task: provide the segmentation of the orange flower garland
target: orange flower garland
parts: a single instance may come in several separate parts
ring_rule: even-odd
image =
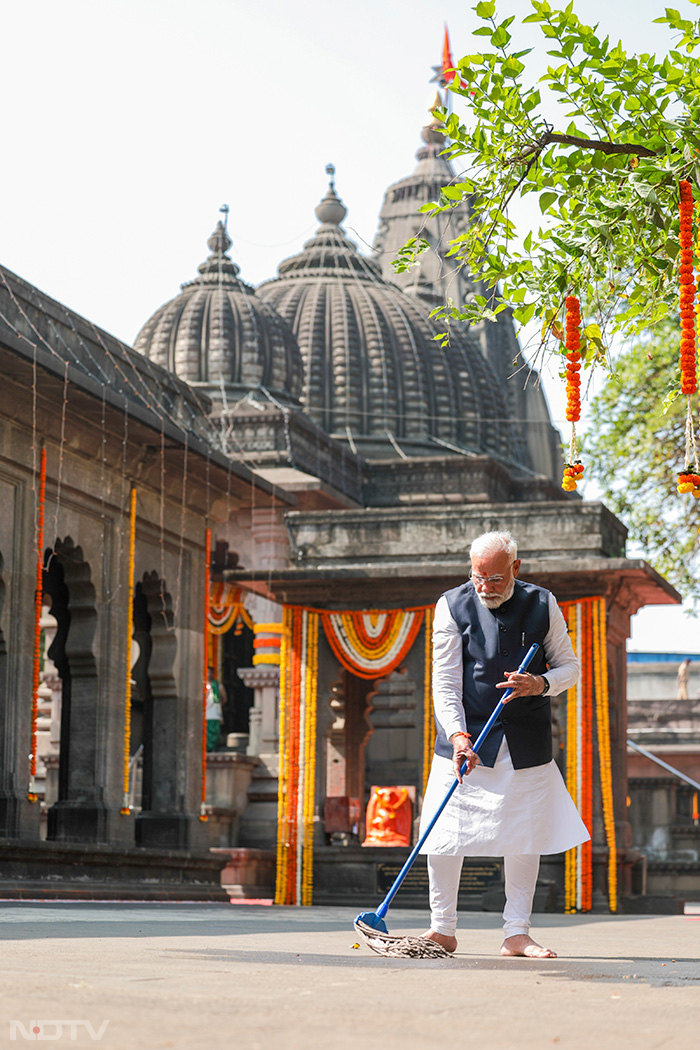
[[[580,663],[579,679],[576,685],[568,691],[566,705],[566,785],[587,829],[591,832],[598,806],[594,796],[594,745],[597,753],[600,788],[600,814],[603,820],[608,848],[608,899],[611,913],[617,911],[617,856],[613,800],[605,616],[605,598],[593,597],[561,604],[573,646]],[[591,911],[593,903],[593,849],[591,840],[565,852],[565,912]]]
[[[433,648],[432,637],[434,614],[434,607],[426,608],[424,621],[425,625],[424,650],[424,701],[423,758],[422,790],[424,795],[431,766],[435,743],[436,729],[433,711],[432,673]]]
[[[567,492],[576,490],[578,481],[585,470],[580,460],[575,458],[577,449],[575,427],[575,423],[580,420],[580,371],[581,367],[580,340],[580,330],[581,320],[579,300],[574,296],[567,296],[566,301],[566,369],[567,399],[566,418],[572,425],[569,462],[564,468],[562,487]]]
[[[695,393],[697,389],[697,366],[694,305],[696,288],[694,279],[692,238],[693,222],[693,193],[691,183],[682,180],[679,184],[680,196],[679,206],[680,218],[680,264],[679,269],[681,334],[680,355],[681,393],[688,395]]]
[[[132,674],[131,665],[132,651],[135,548],[135,540],[137,495],[136,488],[131,486],[130,498],[127,598],[125,657],[124,725],[123,738],[123,795],[120,815],[131,815],[130,800],[130,765],[131,743],[131,716]]]
[[[696,288],[693,265],[693,212],[694,206],[692,185],[684,180],[679,183],[679,226],[680,260],[679,268],[681,337],[680,344],[680,369],[681,391],[687,398],[687,407],[685,433],[685,470],[678,473],[677,486],[679,494],[692,493],[696,498],[700,498],[700,470],[690,396],[697,391],[697,365],[695,305]]]
[[[316,782],[317,700],[319,616],[315,610],[285,606],[283,612],[280,682],[279,735],[280,745],[278,800],[278,823],[275,904],[283,905],[311,905],[313,893],[313,840]]]

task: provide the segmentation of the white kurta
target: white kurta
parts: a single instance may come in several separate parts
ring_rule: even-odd
[[[488,857],[522,854],[552,854],[565,851],[585,841],[590,837],[568,792],[555,762],[515,771],[504,737],[494,768],[478,765],[457,788],[422,848],[421,853]],[[422,809],[420,834],[422,835],[454,780],[451,760],[434,755]]]
[[[478,765],[457,788],[422,849],[422,853],[470,856],[500,856],[520,854],[549,854],[562,852],[588,840],[589,835],[568,792],[555,762],[518,770],[513,768],[507,743],[504,737],[494,768]],[[436,605],[434,629],[433,692],[436,719],[444,728],[448,738],[466,727],[462,695],[462,638],[443,595]],[[564,620],[555,598],[549,594],[550,628],[544,642],[544,653],[548,663],[547,675],[553,695],[572,686],[578,678],[578,663],[573,652]],[[434,754],[422,809],[420,834],[424,831],[454,780],[451,760]]]

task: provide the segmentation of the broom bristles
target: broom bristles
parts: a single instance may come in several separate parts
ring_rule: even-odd
[[[392,957],[415,958],[450,958],[451,954],[439,944],[433,940],[423,937],[393,935],[376,930],[364,923],[356,920],[354,924],[355,929],[363,938],[369,947],[378,954]]]

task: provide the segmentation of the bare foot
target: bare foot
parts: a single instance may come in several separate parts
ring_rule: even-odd
[[[501,956],[516,956],[540,959],[557,958],[556,953],[547,948],[543,947],[538,944],[527,934],[520,934],[511,936],[505,939],[501,948]]]
[[[430,929],[422,935],[425,939],[432,940],[444,948],[447,952],[451,953],[455,952],[457,945],[457,937],[441,934]]]

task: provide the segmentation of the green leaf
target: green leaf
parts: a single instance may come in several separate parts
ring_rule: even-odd
[[[558,200],[559,194],[555,192],[549,191],[542,194],[539,199],[539,204],[542,215],[548,210],[554,202]]]
[[[482,18],[489,18],[493,16],[496,7],[495,0],[482,0],[482,2],[478,3],[475,9],[477,17]]]

